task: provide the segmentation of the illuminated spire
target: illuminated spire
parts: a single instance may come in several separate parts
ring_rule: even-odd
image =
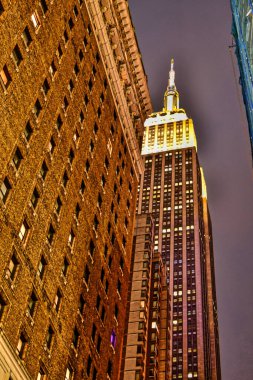
[[[169,112],[178,110],[179,108],[179,96],[176,88],[175,81],[174,61],[174,59],[171,59],[171,68],[170,68],[168,85],[164,98],[164,110]]]

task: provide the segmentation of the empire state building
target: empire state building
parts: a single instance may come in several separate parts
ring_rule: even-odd
[[[199,164],[196,138],[192,119],[188,118],[184,109],[179,107],[179,96],[175,83],[174,63],[172,59],[169,81],[164,97],[164,106],[161,112],[152,113],[145,123],[145,131],[142,150],[145,166],[145,172],[141,178],[137,208],[137,214],[152,214],[154,219],[154,252],[160,252],[166,267],[166,276],[171,298],[170,324],[171,332],[168,336],[168,348],[169,356],[168,379],[180,379],[217,380],[221,379],[220,368],[218,327],[211,224],[208,208],[207,194],[203,171]],[[146,379],[156,378],[154,370],[151,377],[147,374]]]

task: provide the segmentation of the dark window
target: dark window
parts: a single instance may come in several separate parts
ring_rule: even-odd
[[[95,324],[93,322],[91,337],[94,343],[96,334],[97,329]]]
[[[94,125],[93,131],[95,135],[96,135],[98,131],[98,126],[96,122]]]
[[[77,17],[79,13],[78,10],[77,6],[75,5],[73,9],[73,10],[75,17]]]
[[[106,89],[108,84],[106,79],[104,79],[104,88]]]
[[[88,173],[88,172],[90,168],[90,164],[88,159],[86,160],[85,169],[87,173]]]
[[[113,258],[112,260],[112,256],[110,256],[108,261],[108,265],[110,269],[111,269]]]
[[[99,353],[100,351],[102,339],[100,335],[99,334],[97,341],[97,343],[96,348]]]
[[[101,304],[101,298],[98,294],[96,302],[96,308],[99,312],[100,302]]]
[[[34,315],[35,308],[37,300],[37,298],[34,292],[32,292],[31,296],[28,303],[28,307],[29,313],[31,317]]]
[[[112,364],[111,360],[108,361],[107,372],[108,376],[111,377],[112,375]]]
[[[65,112],[67,111],[69,104],[69,102],[66,96],[64,96],[63,104],[63,108]]]
[[[72,30],[74,26],[74,23],[72,18],[70,17],[68,22],[70,30]]]
[[[83,313],[85,304],[85,301],[82,295],[81,295],[79,299],[79,310],[81,314]]]
[[[22,34],[23,39],[24,43],[26,46],[27,47],[29,46],[32,41],[32,38],[28,27],[25,27],[25,28]]]
[[[94,219],[94,223],[93,226],[94,224],[94,229],[97,230],[99,225],[99,221],[96,215],[95,215]]]
[[[91,35],[92,31],[90,24],[88,24],[87,31],[89,35]]]
[[[40,101],[37,99],[34,106],[34,112],[37,118],[38,118],[40,113],[42,109],[42,107]]]
[[[56,200],[55,209],[56,213],[59,215],[62,205],[62,202],[60,197],[58,196]]]
[[[13,281],[15,277],[15,273],[16,274],[19,263],[18,259],[17,258],[15,253],[13,253],[9,263],[8,270],[10,279]]]
[[[23,59],[21,52],[18,45],[16,44],[13,50],[12,55],[13,53],[13,58],[16,65],[17,65],[18,67]]]
[[[74,72],[76,76],[77,76],[80,70],[78,65],[77,62],[74,66]]]
[[[82,61],[84,57],[83,51],[80,49],[79,52],[79,57],[80,61]]]
[[[88,43],[87,39],[88,38],[84,37],[83,42],[85,49],[87,47]]]
[[[124,235],[122,241],[124,247],[126,247],[126,239]]]
[[[93,256],[94,254],[95,249],[95,245],[92,239],[90,240],[89,249],[90,255]]]
[[[102,267],[100,279],[103,284],[105,273],[104,269]]]
[[[45,79],[43,83],[42,88],[44,95],[46,96],[50,88],[50,87],[49,83],[47,79]]]
[[[102,117],[101,116],[101,109],[102,108],[98,107],[97,114],[98,118]]]
[[[62,183],[64,187],[65,188],[66,188],[69,178],[67,172],[65,171],[63,176]]]
[[[74,84],[71,78],[68,85],[68,88],[71,93],[72,92],[74,88]]]
[[[4,179],[0,188],[0,198],[3,202],[4,203],[5,203],[8,197],[9,193],[11,189],[12,188],[10,183],[7,177],[4,178],[6,179]]]
[[[116,122],[117,118],[117,114],[115,109],[114,111],[114,119]]]
[[[97,378],[97,371],[95,367],[94,366],[93,373],[92,380],[96,380]],[[99,336],[99,338],[100,338],[100,337]],[[98,349],[98,351],[99,351],[99,350]]]
[[[98,197],[98,203],[97,204],[100,209],[102,205],[102,198],[99,192]]]
[[[19,148],[17,146],[17,148],[14,154],[12,161],[14,165],[16,168],[17,169],[18,169],[20,165],[23,158],[23,157]]]
[[[94,145],[93,141],[91,139],[89,148],[90,152],[93,152],[95,146]]]
[[[50,225],[47,236],[47,241],[50,243],[48,244],[52,244],[55,233],[55,229],[53,227],[51,223]]]
[[[0,15],[4,12],[4,8],[0,0]]]
[[[58,115],[56,122],[56,126],[59,131],[60,131],[60,130],[62,126],[63,122],[60,115]]]
[[[75,328],[73,334],[73,338],[72,342],[75,348],[77,348],[79,339],[79,335],[80,335],[76,327]]]
[[[91,92],[92,90],[93,84],[91,78],[88,83],[89,89]]]
[[[29,121],[28,121],[25,128],[24,133],[25,137],[27,141],[27,143],[30,139],[33,132],[33,130]]]
[[[117,289],[120,295],[121,292],[121,283],[119,279],[117,285]]]
[[[85,184],[84,180],[82,180],[80,188],[80,193],[83,194],[85,189]]]
[[[106,295],[108,293],[109,287],[109,283],[107,279],[105,285],[105,289]]]
[[[55,74],[57,70],[55,64],[53,60],[49,68],[49,72],[52,77],[54,77]]]
[[[49,151],[52,155],[56,146],[56,144],[53,137],[51,137],[49,144]]]
[[[101,182],[102,187],[104,187],[106,183],[106,180],[104,175],[102,175]]]
[[[109,167],[109,161],[106,155],[105,160],[105,166],[107,170]]]
[[[90,271],[88,266],[86,263],[84,274],[84,279],[86,283],[87,284],[88,284],[90,276]]]
[[[47,10],[48,12],[48,7],[46,1],[47,0],[40,0],[40,4],[42,9],[43,14],[46,14]]]
[[[74,152],[72,148],[70,150],[69,157],[69,161],[72,165],[74,158]]]
[[[37,189],[35,186],[35,188],[32,195],[31,199],[31,203],[34,209],[35,209],[38,203],[39,198],[39,194]]]
[[[98,52],[96,54],[96,61],[98,64],[100,60],[100,56]]]
[[[102,322],[104,322],[105,318],[105,308],[106,307],[102,306],[101,317]]]
[[[6,305],[6,303],[0,294],[0,319],[1,321]]]
[[[108,248],[107,243],[104,248],[104,256],[107,257],[108,252]]]
[[[57,53],[56,53],[58,57],[59,61],[60,60],[63,54],[63,53],[60,43],[57,50]]]
[[[37,272],[41,280],[43,278],[45,270],[45,266],[46,268],[47,263],[43,255],[42,254],[41,259],[39,263],[38,270]]]
[[[75,210],[75,216],[77,220],[78,220],[80,213],[81,209],[79,204],[77,204]]]
[[[88,377],[90,374],[92,362],[92,358],[91,360],[90,354],[87,361],[87,366],[86,370]]]
[[[46,346],[49,351],[52,346],[53,334],[54,334],[53,330],[51,326],[50,325],[47,332],[46,341]]]
[[[93,76],[95,76],[97,71],[96,70],[95,66],[93,64],[92,71]]]
[[[62,268],[62,273],[65,278],[66,276],[68,271],[69,265],[69,263],[66,257],[65,256]]]
[[[65,44],[68,42],[69,38],[67,31],[65,29],[63,36],[63,37]]]

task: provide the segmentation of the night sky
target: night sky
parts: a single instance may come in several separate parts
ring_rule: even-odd
[[[207,185],[208,197],[213,229],[216,278],[216,287],[218,302],[221,360],[223,380],[253,380],[253,173],[247,124],[239,83],[237,65],[233,50],[231,51],[235,68],[235,75],[229,48],[231,44],[231,14],[229,0],[128,0],[148,80],[154,110],[158,111],[162,108],[164,92],[167,84],[170,59],[175,58],[176,83],[180,96],[180,104],[193,119],[198,142],[198,150],[200,162],[204,169]]]

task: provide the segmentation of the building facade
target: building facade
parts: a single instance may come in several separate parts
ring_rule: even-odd
[[[175,84],[175,73],[172,60],[169,82],[164,98],[164,109],[160,112],[152,113],[145,122],[145,130],[142,151],[145,164],[145,171],[141,178],[138,202],[138,214],[151,213],[154,219],[154,257],[159,251],[166,265],[166,279],[171,297],[171,332],[168,337],[169,343],[169,358],[168,375],[170,379],[181,379],[216,380],[221,379],[220,369],[218,327],[214,272],[211,225],[208,209],[206,189],[203,172],[199,165],[196,140],[193,122],[179,106],[179,96]],[[143,379],[161,379],[154,373],[152,377],[148,375]]]
[[[253,151],[253,4],[252,0],[231,0],[231,5],[233,20],[232,32],[236,45],[236,56],[237,56],[240,74],[240,81],[242,88],[242,92],[245,105],[249,129],[250,138],[252,153]]]
[[[152,217],[147,214],[139,214],[136,219],[133,246],[133,256],[130,281],[130,285],[126,318],[126,327],[121,376],[121,380],[137,380],[158,378],[161,380],[168,380],[169,349],[168,338],[170,331],[170,302],[168,289],[166,281],[166,269],[159,252],[154,253],[154,223]]]
[[[0,71],[1,144],[0,153],[0,378],[8,380],[35,379],[118,379],[123,346],[125,310],[132,253],[132,241],[138,179],[143,169],[139,146],[143,132],[143,123],[151,108],[146,79],[126,1],[96,0],[72,0],[65,2],[34,0],[12,2],[0,0],[0,22],[1,44]]]

